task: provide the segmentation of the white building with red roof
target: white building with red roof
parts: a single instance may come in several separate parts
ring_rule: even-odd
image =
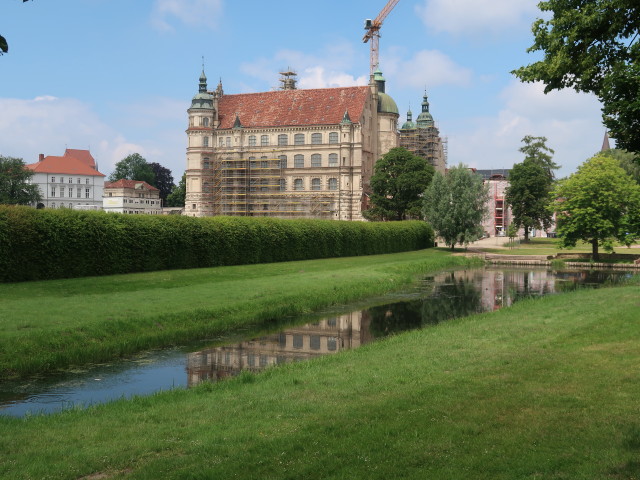
[[[30,182],[38,185],[42,198],[41,202],[36,206],[50,208],[101,209],[105,174],[99,173],[95,160],[88,150],[82,150],[66,149],[64,156],[45,156],[40,154],[38,162],[25,166],[35,173]]]
[[[398,110],[392,98],[386,94],[384,78],[377,71],[367,86],[296,90],[295,72],[283,72],[282,89],[268,92],[226,95],[220,83],[214,92],[208,92],[204,71],[200,78],[199,93],[194,96],[188,112],[189,117],[187,154],[185,214],[192,216],[225,215],[324,218],[329,219],[362,220],[362,210],[368,206],[369,182],[376,160],[400,143],[397,128]]]
[[[162,214],[160,194],[160,190],[143,181],[121,179],[114,182],[109,182],[105,183],[104,188],[103,209],[108,212],[131,214]]]

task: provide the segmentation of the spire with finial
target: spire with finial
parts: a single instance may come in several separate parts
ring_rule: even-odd
[[[352,123],[352,122],[349,115],[347,110],[345,110],[341,124],[343,124],[347,125]]]
[[[605,133],[602,146],[601,148],[601,152],[604,152],[610,150],[610,146],[608,132],[605,131]]]
[[[207,80],[204,69],[204,55],[202,58],[202,72],[199,79],[199,92],[202,93],[206,93],[207,89]]]

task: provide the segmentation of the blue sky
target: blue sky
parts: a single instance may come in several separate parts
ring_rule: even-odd
[[[264,92],[280,85],[278,72],[287,67],[297,71],[300,89],[365,84],[369,78],[369,44],[362,43],[364,19],[376,17],[388,0],[326,0],[317,2],[285,0],[35,0],[23,4],[22,0],[1,0],[0,5],[0,33],[8,39],[10,52],[0,58],[0,154],[23,158],[28,164],[37,161],[38,154],[61,155],[66,148],[90,149],[103,173],[110,174],[116,162],[134,151],[171,169],[176,183],[185,168],[187,108],[197,90],[203,55],[210,89],[221,79],[226,93]],[[605,130],[601,122],[600,105],[595,97],[567,90],[544,95],[540,84],[520,84],[509,72],[540,57],[525,51],[532,44],[531,23],[540,15],[535,0],[400,0],[383,24],[380,45],[380,67],[387,81],[387,91],[397,102],[403,123],[410,107],[416,117],[426,87],[434,119],[448,140],[449,166],[462,163],[479,168],[508,168],[523,159],[519,149],[523,135],[546,136],[562,176],[572,173],[580,163],[600,149]]]

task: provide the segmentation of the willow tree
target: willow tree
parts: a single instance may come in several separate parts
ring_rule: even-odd
[[[436,172],[431,183],[424,194],[423,213],[439,237],[452,249],[458,244],[465,245],[481,238],[484,233],[482,223],[488,212],[489,186],[484,184],[482,177],[472,172],[467,166],[461,164],[455,167],[450,168],[446,176]]]

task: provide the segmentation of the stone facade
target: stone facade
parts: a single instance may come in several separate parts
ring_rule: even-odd
[[[198,92],[188,111],[189,118],[187,156],[185,214],[191,216],[232,215],[292,218],[319,218],[362,221],[362,208],[366,208],[369,183],[375,161],[392,148],[398,146],[397,109],[392,99],[384,93],[384,80],[379,72],[372,76],[369,86],[297,90],[292,72],[284,72],[283,89],[270,92],[233,95],[224,94],[221,83],[213,92],[207,90],[206,77],[203,71]]]
[[[162,214],[163,212],[159,195],[159,190],[143,181],[121,179],[114,182],[109,182],[104,185],[103,209],[108,212],[128,214]]]

